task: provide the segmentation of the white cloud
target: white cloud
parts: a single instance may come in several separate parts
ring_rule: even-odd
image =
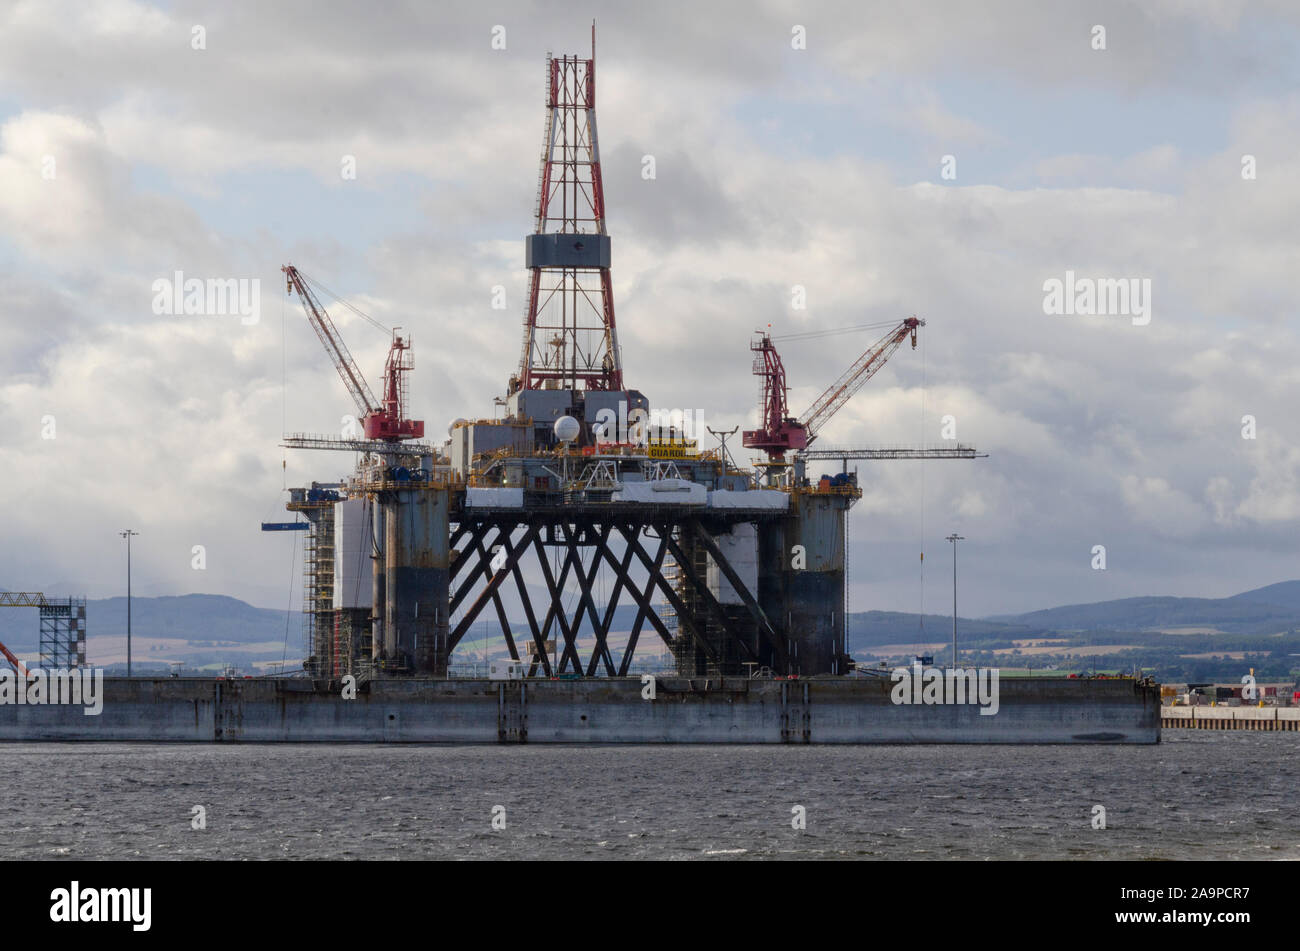
[[[904,90],[921,131],[981,143],[993,139],[929,87],[939,67],[978,82],[1081,83],[1107,96],[1119,88],[1179,89],[1189,82],[1184,54],[1213,37],[1242,57],[1257,52],[1255,36],[1232,33],[1234,6],[1140,14],[1123,3],[1104,7],[1115,43],[1105,76],[1066,48],[1079,24],[1038,4],[1009,5],[1005,16],[959,5],[946,16],[882,14],[856,28],[852,15],[814,7],[807,61],[789,59],[787,13],[766,9],[711,33],[687,9],[602,15],[600,113],[619,322],[629,380],[659,405],[701,407],[713,425],[753,424],[758,394],[747,345],[753,329],[829,328],[918,314],[928,320],[918,352],[904,348],[824,431],[826,444],[938,443],[940,416],[956,415],[959,438],[991,452],[977,462],[863,464],[864,497],[855,526],[856,607],[915,607],[915,548],[960,527],[989,575],[971,611],[1024,609],[1092,594],[1219,591],[1276,580],[1267,550],[1300,510],[1299,424],[1290,412],[1300,375],[1293,320],[1294,209],[1300,201],[1298,99],[1240,99],[1220,153],[1202,159],[1178,141],[1136,150],[1103,128],[1097,154],[1048,155],[1037,166],[1052,188],[922,183],[881,150],[841,147],[836,128],[805,129],[816,148],[775,150],[735,103],[764,95],[846,102],[879,81]],[[162,588],[261,597],[266,578],[288,577],[287,550],[255,533],[257,521],[281,514],[281,484],[337,477],[348,459],[298,453],[281,477],[280,430],[332,430],[351,404],[279,278],[288,259],[415,337],[414,411],[435,434],[453,417],[487,414],[517,360],[525,278],[520,237],[528,230],[542,127],[541,49],[585,46],[529,9],[510,17],[511,52],[492,55],[477,14],[365,16],[315,5],[154,8],[124,2],[96,9],[17,4],[0,30],[0,76],[21,105],[0,127],[0,252],[12,257],[14,280],[0,287],[0,464],[30,498],[13,519],[0,566],[3,587],[116,578],[115,532],[130,520],[147,530],[138,561]],[[1081,274],[1151,277],[1156,301],[1151,325],[1043,315],[1041,282],[1070,268]],[[175,271],[262,279],[261,324],[156,317],[149,310],[151,280]],[[782,343],[798,413],[870,343],[871,335]],[[339,324],[362,370],[377,377],[386,345],[382,335],[338,312]],[[1124,578],[1088,573],[1085,554],[1098,537],[1124,553]],[[1164,26],[1170,39],[1142,64],[1124,58],[1125,37],[1152,37]],[[200,581],[188,567],[190,544],[208,544],[210,569]],[[362,174],[351,186],[338,181],[338,157],[356,153]],[[1258,445],[1239,439],[1241,414],[1261,419]],[[1259,154],[1260,179],[1242,182],[1239,155]],[[189,50],[190,23],[208,25],[208,51]],[[1236,69],[1215,60],[1188,93]],[[659,179],[639,179],[643,153],[659,157]],[[1244,552],[1227,573],[1214,552],[1229,544]],[[807,287],[809,310],[790,310],[790,285]],[[39,440],[43,415],[58,417],[59,440]],[[418,211],[417,225],[387,219],[394,204]],[[387,210],[358,214],[353,186]],[[489,309],[492,285],[507,286],[508,310]],[[1281,32],[1293,31],[1293,14],[1266,6]],[[40,179],[43,155],[57,156],[56,181]]]

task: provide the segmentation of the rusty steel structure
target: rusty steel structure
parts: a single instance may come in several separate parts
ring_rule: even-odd
[[[611,272],[610,239],[606,231],[605,203],[595,109],[596,90],[594,25],[591,57],[547,57],[547,110],[534,216],[536,228],[526,241],[526,264],[530,272],[520,365],[509,390],[576,389],[615,391],[623,389],[623,372],[616,328]]]
[[[845,594],[846,514],[861,495],[854,473],[806,479],[800,455],[824,424],[924,321],[909,317],[854,363],[800,421],[787,416],[784,370],[768,336],[756,347],[764,375],[763,432],[745,432],[745,445],[766,450],[780,463],[765,470],[738,468],[724,451],[701,448],[700,434],[654,423],[646,396],[625,383],[615,324],[605,200],[596,127],[594,33],[592,56],[547,57],[545,131],[533,231],[524,240],[529,289],[520,362],[492,419],[455,419],[443,445],[398,443],[414,430],[383,428],[356,440],[299,434],[285,439],[285,446],[359,452],[355,472],[341,481],[292,490],[289,508],[307,520],[308,672],[318,680],[450,676],[458,657],[493,644],[529,675],[560,678],[623,677],[636,673],[650,643],[681,677],[732,677],[760,671],[783,677],[847,673]],[[349,356],[308,286],[286,270],[358,406],[374,406],[357,384]],[[379,419],[406,420],[401,398]],[[927,457],[972,458],[972,451],[963,451]]]
[[[448,649],[452,651],[490,605],[512,658],[521,656],[502,596],[503,588],[513,585],[523,607],[527,628],[520,633],[533,642],[527,653],[535,658],[545,675],[628,676],[642,634],[649,629],[670,649],[680,667],[694,673],[740,672],[745,661],[779,670],[788,667],[789,644],[719,548],[713,533],[725,533],[734,524],[773,517],[771,513],[739,512],[724,516],[694,512],[597,505],[555,516],[503,512],[462,518],[453,537],[458,557],[453,564],[452,610],[466,606],[450,635]],[[704,561],[710,555],[744,598],[740,611],[724,606],[711,590]],[[620,603],[630,601],[637,612],[617,657],[611,647],[612,623]],[[548,596],[535,611],[521,567],[531,567],[545,579]],[[654,603],[658,597],[671,607],[678,623],[671,631]],[[602,597],[595,582],[603,568],[614,581]],[[664,569],[669,562],[679,567],[678,578],[670,580]],[[592,642],[585,649],[578,643],[585,626]],[[565,591],[573,583],[578,595],[566,604]],[[507,554],[495,560],[487,553],[498,546]],[[557,660],[551,663],[549,645],[554,641]]]

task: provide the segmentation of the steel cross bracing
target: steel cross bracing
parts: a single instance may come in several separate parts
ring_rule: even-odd
[[[35,592],[0,592],[0,606],[27,607],[43,607],[46,603],[46,599],[43,593]]]
[[[540,664],[545,675],[627,676],[645,625],[650,625],[675,656],[697,650],[711,669],[738,671],[738,664],[727,660],[733,655],[782,670],[789,667],[785,639],[773,626],[701,521],[601,516],[494,515],[461,519],[452,535],[451,545],[456,554],[450,566],[451,614],[464,609],[451,630],[446,649],[448,657],[490,604],[512,658],[521,659],[502,595],[512,582],[526,620],[535,664]],[[739,612],[726,610],[716,599],[686,549],[707,551],[745,603]],[[619,658],[608,642],[616,611],[625,595],[637,608],[631,632]],[[526,586],[523,569],[527,563],[542,577],[547,592],[543,616]],[[675,637],[657,611],[652,599],[661,594],[680,620],[680,631]],[[677,561],[690,592],[684,598],[664,572],[667,558]],[[614,580],[607,596],[601,598],[596,581],[603,567]],[[585,631],[595,642],[584,659],[578,641]],[[559,647],[557,661],[553,665],[546,646],[553,639]],[[553,569],[548,548],[559,553],[558,570]],[[644,581],[634,576],[633,565],[645,573]],[[577,586],[576,600],[568,589]]]

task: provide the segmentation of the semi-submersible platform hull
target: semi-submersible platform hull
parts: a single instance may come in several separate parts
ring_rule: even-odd
[[[896,704],[886,677],[830,677],[797,680],[668,678],[656,680],[653,700],[639,678],[513,681],[404,679],[365,683],[350,701],[303,680],[105,679],[101,714],[88,717],[78,705],[0,705],[0,741],[257,742],[658,744],[894,744],[941,743],[1026,744],[1155,744],[1161,739],[1159,686],[1130,680],[1009,679],[999,682],[997,713],[982,716],[979,704]]]

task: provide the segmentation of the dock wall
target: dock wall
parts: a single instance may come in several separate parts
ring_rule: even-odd
[[[1159,743],[1161,721],[1158,688],[1128,680],[1002,680],[998,713],[981,716],[977,705],[896,705],[890,701],[888,681],[856,677],[799,680],[715,679],[659,679],[653,700],[645,699],[639,678],[501,681],[416,679],[371,681],[351,700],[318,690],[305,680],[105,679],[103,713],[87,717],[79,706],[0,706],[0,741],[56,741],[508,743],[890,744],[943,743]]]
[[[1254,707],[1164,706],[1160,713],[1162,728],[1230,730],[1281,731],[1300,732],[1300,707]]]

